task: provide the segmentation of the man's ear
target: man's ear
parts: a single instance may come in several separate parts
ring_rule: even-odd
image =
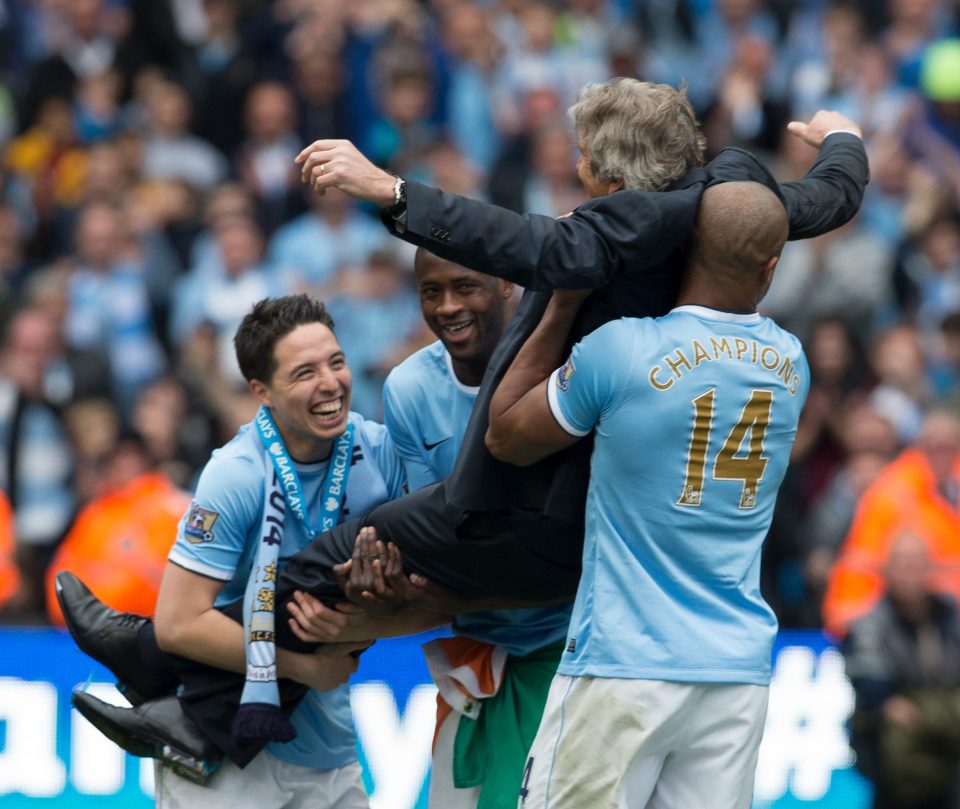
[[[767,285],[772,279],[774,272],[779,260],[779,256],[771,256],[765,263],[761,271],[763,279]]]
[[[774,272],[780,256],[772,256],[764,262],[760,269],[760,282],[761,280],[760,294],[757,300],[757,304],[765,296],[770,286],[774,276]]]
[[[254,379],[249,381],[249,387],[254,396],[260,403],[269,407],[271,404],[270,396],[268,388],[261,382],[258,380]]]
[[[515,285],[511,282],[502,280],[500,281],[501,287],[501,295],[503,299],[507,299],[511,298],[514,292],[514,287]]]

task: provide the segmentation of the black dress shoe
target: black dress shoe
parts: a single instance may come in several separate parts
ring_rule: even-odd
[[[222,755],[203,735],[194,722],[183,712],[178,697],[170,696],[147,702],[137,707],[127,708],[113,706],[87,693],[78,691],[73,694],[72,703],[85,718],[106,736],[123,749],[136,756],[159,759],[181,776],[202,785],[221,764]]]
[[[139,705],[148,700],[171,694],[178,684],[167,676],[160,676],[142,663],[138,640],[138,633],[150,619],[131,613],[122,613],[101,602],[78,577],[67,571],[61,571],[55,577],[55,590],[67,627],[80,649],[112,671],[118,679],[118,688],[134,706]]]

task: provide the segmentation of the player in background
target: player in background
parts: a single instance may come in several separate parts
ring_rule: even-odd
[[[809,385],[809,371],[799,340],[755,312],[770,283],[789,228],[783,205],[770,190],[753,182],[713,185],[703,193],[678,302],[666,316],[609,321],[577,343],[563,367],[559,349],[578,309],[583,293],[554,293],[543,320],[515,358],[492,399],[487,445],[499,459],[525,466],[594,433],[582,573],[565,650],[524,775],[519,804],[522,809],[581,809],[588,807],[747,809],[751,803],[758,750],[765,720],[776,617],[759,591],[760,555]],[[598,739],[604,744],[604,767],[595,764]]]
[[[514,806],[526,756],[540,720],[549,685],[558,663],[570,615],[570,603],[555,606],[462,613],[465,602],[447,604],[457,638],[435,640],[424,647],[429,667],[441,691],[428,803],[434,809],[507,809]],[[514,285],[439,258],[419,247],[414,263],[423,318],[438,340],[413,354],[390,372],[384,386],[384,420],[405,468],[411,491],[445,478],[453,468],[485,370],[514,308]],[[493,678],[454,682],[450,674],[461,666],[493,672]]]

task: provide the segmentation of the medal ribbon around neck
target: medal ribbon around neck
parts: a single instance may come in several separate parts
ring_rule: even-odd
[[[319,534],[336,526],[339,522],[350,471],[354,441],[354,426],[349,423],[344,433],[337,438],[329,462],[322,490],[319,527],[313,528],[308,524],[307,505],[298,473],[269,410],[266,406],[260,406],[255,419],[255,423],[262,442],[274,465],[287,506],[300,522],[309,539],[314,540]]]
[[[276,671],[275,618],[275,593],[280,546],[282,542],[286,508],[296,515],[310,541],[339,523],[352,461],[355,428],[351,423],[335,442],[321,491],[320,524],[315,529],[308,524],[308,507],[299,476],[269,409],[261,405],[254,420],[264,451],[265,503],[255,562],[248,579],[244,600],[244,620],[246,660],[246,677],[239,708],[233,722],[232,734],[240,744],[250,744],[266,741],[290,741],[297,733],[281,711]]]

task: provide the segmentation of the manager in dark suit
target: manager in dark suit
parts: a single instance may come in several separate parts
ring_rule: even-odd
[[[671,87],[618,78],[607,84],[587,86],[571,111],[581,152],[577,173],[592,199],[561,219],[513,212],[397,178],[375,167],[347,141],[317,141],[301,153],[302,177],[319,193],[332,186],[382,207],[384,222],[397,236],[456,263],[521,284],[527,291],[487,369],[453,474],[434,489],[379,507],[369,518],[384,537],[397,538],[409,567],[456,589],[461,595],[548,598],[577,577],[590,441],[522,469],[495,460],[484,446],[489,400],[507,367],[540,318],[552,288],[590,288],[596,290],[585,302],[570,335],[570,345],[610,318],[664,315],[674,304],[685,262],[684,244],[692,229],[701,193],[708,185],[733,180],[757,180],[775,191],[787,209],[791,239],[812,237],[845,224],[857,212],[868,177],[868,164],[857,124],[839,113],[820,111],[809,124],[791,123],[791,131],[821,151],[803,180],[779,184],[752,154],[728,147],[703,167],[703,139],[685,96]],[[337,543],[314,556],[308,551],[287,568],[286,576],[299,588],[309,587],[343,546]],[[523,531],[526,556],[516,547],[516,531]],[[465,541],[443,543],[439,533]],[[344,536],[355,532],[353,526],[342,526]]]
[[[348,141],[316,141],[301,153],[303,177],[319,194],[332,186],[384,208],[383,221],[397,236],[465,266],[517,282],[528,289],[490,364],[453,474],[442,482],[382,506],[327,533],[284,564],[277,585],[277,599],[288,600],[297,589],[331,601],[342,597],[330,567],[351,556],[360,525],[371,524],[400,547],[407,567],[469,598],[501,597],[510,601],[550,600],[574,593],[579,577],[589,446],[586,441],[523,470],[495,461],[484,446],[489,398],[519,347],[538,322],[553,287],[597,289],[584,305],[570,336],[572,342],[613,317],[663,315],[673,304],[684,265],[683,244],[691,233],[701,192],[712,183],[748,179],[770,186],[786,205],[793,239],[814,236],[845,224],[857,211],[869,175],[858,126],[838,113],[820,112],[807,124],[791,124],[792,132],[820,149],[819,159],[801,181],[779,185],[751,154],[730,148],[702,167],[704,142],[686,97],[672,88],[619,78],[603,85],[588,85],[571,111],[581,151],[578,172],[592,199],[563,219],[518,214],[397,178],[375,167]],[[260,748],[239,749],[230,739],[230,715],[222,700],[238,700],[243,677],[225,672],[198,673],[195,667],[181,672],[185,710],[230,758],[242,765]],[[92,627],[107,628],[111,619],[78,597],[76,614],[95,615],[80,629],[92,649]],[[139,720],[115,714],[134,710],[102,707],[108,726],[133,728]],[[278,642],[302,651],[303,645],[278,621]],[[140,730],[157,739],[156,727]],[[110,667],[109,654],[97,658]]]

